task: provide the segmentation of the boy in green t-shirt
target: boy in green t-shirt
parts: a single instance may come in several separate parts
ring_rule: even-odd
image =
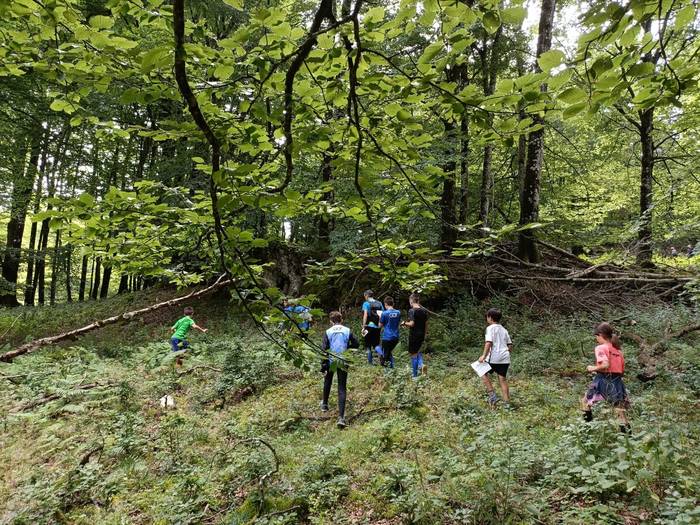
[[[207,329],[198,326],[191,317],[193,315],[194,311],[192,307],[186,307],[184,310],[184,317],[180,318],[171,328],[172,333],[171,340],[172,351],[176,352],[180,350],[180,343],[182,343],[182,350],[186,349],[190,346],[186,339],[189,332],[190,328],[195,328],[203,333],[207,333]],[[181,358],[177,358],[177,365],[181,364]]]

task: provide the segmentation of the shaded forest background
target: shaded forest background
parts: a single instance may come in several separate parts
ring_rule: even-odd
[[[282,294],[322,291],[333,280],[360,271],[384,288],[431,290],[449,274],[439,260],[492,254],[495,244],[510,243],[509,253],[535,265],[541,261],[541,239],[596,263],[688,266],[686,258],[669,259],[672,246],[683,256],[692,251],[700,235],[700,183],[698,179],[697,8],[692,2],[517,2],[330,2],[243,3],[238,0],[182,2],[93,1],[45,3],[23,0],[2,4],[0,112],[3,239],[1,303],[10,306],[96,299],[162,282],[188,286],[225,272],[236,280],[238,293],[274,304]]]

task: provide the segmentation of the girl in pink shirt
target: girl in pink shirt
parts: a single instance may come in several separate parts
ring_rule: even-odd
[[[624,367],[624,357],[622,353],[619,336],[615,335],[610,324],[604,322],[598,325],[594,334],[598,343],[595,349],[596,364],[587,366],[587,372],[596,372],[592,382],[581,401],[581,405],[584,412],[584,420],[589,421],[593,420],[592,407],[595,403],[604,400],[612,404],[620,422],[620,431],[629,432],[630,426],[626,416],[626,409],[629,405],[627,394],[623,381]]]

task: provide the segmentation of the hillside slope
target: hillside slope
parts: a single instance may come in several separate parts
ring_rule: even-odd
[[[632,435],[620,435],[610,409],[597,410],[595,423],[583,424],[576,404],[589,379],[581,372],[592,359],[591,319],[542,319],[504,304],[505,322],[516,342],[512,380],[513,410],[488,409],[480,382],[469,367],[481,347],[483,307],[464,300],[433,317],[430,339],[435,352],[427,378],[410,382],[405,344],[398,347],[396,371],[390,372],[367,365],[359,352],[349,374],[349,427],[342,431],[335,427],[335,391],[331,397],[331,415],[320,413],[321,378],[314,360],[308,372],[292,367],[220,299],[199,303],[197,320],[212,330],[192,337],[194,348],[180,372],[175,368],[167,343],[167,315],[115,328],[64,348],[45,349],[0,368],[0,416],[0,523],[73,523],[80,524],[163,523],[466,523],[481,524],[524,523],[700,523],[697,501],[700,439],[698,335],[669,343],[663,359],[665,370],[653,383],[635,381],[635,347],[627,345],[628,385],[632,398]],[[635,318],[637,334],[653,338],[667,319],[680,326],[695,314],[681,306],[615,313]],[[79,320],[84,305],[42,310],[42,315],[61,327]],[[167,393],[175,399],[176,408],[162,408],[158,400]],[[36,321],[12,330],[31,331]],[[2,312],[3,322],[20,312]],[[117,310],[122,303],[102,307]]]

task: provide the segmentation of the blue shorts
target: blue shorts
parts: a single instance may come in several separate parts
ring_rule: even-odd
[[[187,340],[176,338],[171,338],[170,342],[171,342],[172,351],[175,352],[186,349],[190,346]],[[180,349],[179,344],[182,343],[182,347]]]

